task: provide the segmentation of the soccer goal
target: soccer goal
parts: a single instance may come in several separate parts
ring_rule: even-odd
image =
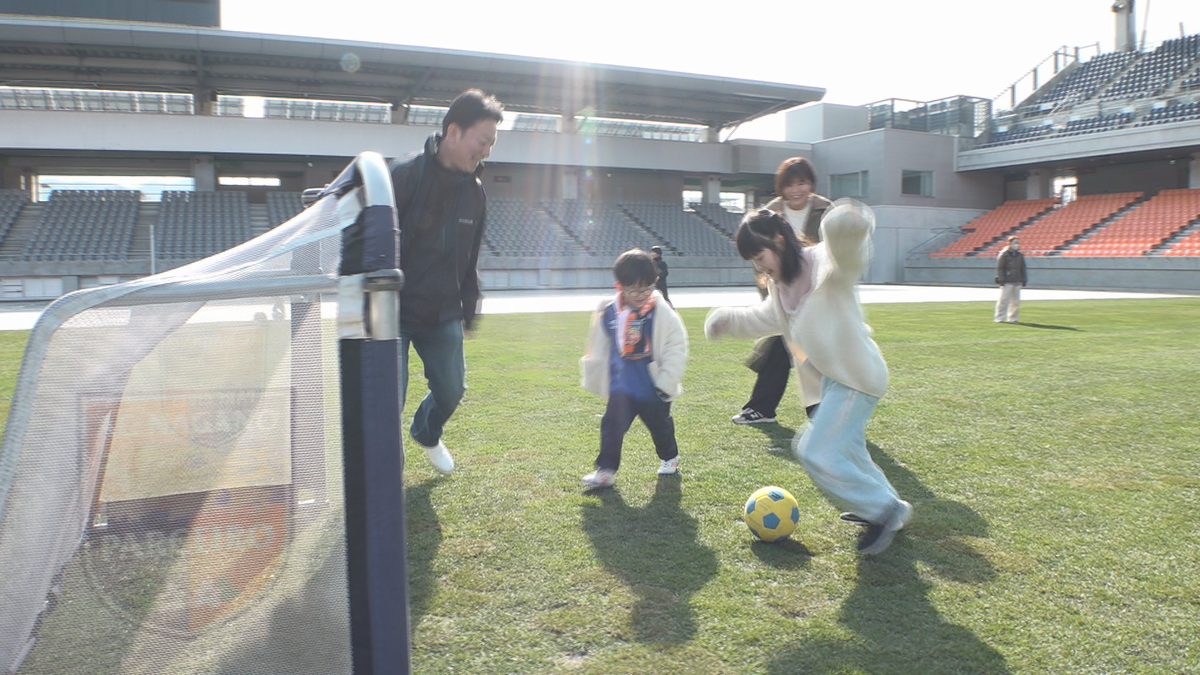
[[[31,332],[0,448],[0,673],[39,674],[303,673],[407,672],[407,623],[404,568],[402,455],[397,384],[397,264],[395,212],[386,162],[376,153],[363,153],[301,214],[259,237],[209,258],[139,280],[71,293],[48,306]],[[382,637],[390,638],[390,667],[375,661]],[[390,619],[369,604],[395,603]],[[370,371],[372,390],[356,378]]]

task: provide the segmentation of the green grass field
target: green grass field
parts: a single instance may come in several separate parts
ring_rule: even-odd
[[[660,481],[649,436],[637,421],[628,435],[616,489],[585,495],[578,483],[596,455],[602,402],[578,388],[578,364],[589,320],[585,313],[487,316],[467,351],[469,392],[444,436],[460,467],[451,477],[438,477],[421,454],[410,451],[406,471],[413,673],[648,675],[799,674],[1192,673],[1200,663],[1200,298],[1025,302],[1020,325],[992,324],[989,303],[870,305],[866,311],[891,370],[891,386],[867,431],[875,459],[917,511],[908,529],[880,556],[864,559],[854,552],[856,526],[840,522],[791,456],[789,440],[804,424],[794,387],[779,410],[779,424],[746,428],[729,423],[747,396],[754,376],[742,364],[749,342],[703,340],[703,310],[682,311],[692,339],[684,394],[674,407],[683,473]],[[741,505],[754,488],[770,484],[787,487],[801,503],[801,524],[792,539],[780,544],[756,543],[741,521]],[[24,333],[0,333],[0,410],[6,409]],[[421,396],[419,370],[414,368],[409,408]]]

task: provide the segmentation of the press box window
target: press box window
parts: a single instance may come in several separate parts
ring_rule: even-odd
[[[830,175],[830,198],[837,199],[843,197],[853,197],[865,200],[868,190],[868,171],[861,171],[853,173]]]
[[[928,171],[922,171],[902,170],[901,194],[908,195],[933,196],[933,173]]]

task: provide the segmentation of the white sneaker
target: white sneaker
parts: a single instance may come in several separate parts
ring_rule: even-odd
[[[582,477],[582,484],[588,489],[598,489],[611,487],[615,481],[615,472],[607,469],[598,469]]]
[[[443,442],[440,439],[436,446],[426,446],[422,445],[426,450],[429,460],[438,471],[443,474],[449,474],[453,472],[455,467],[455,462]]]
[[[662,461],[657,471],[657,475],[673,475],[679,472],[679,455],[671,459]]]

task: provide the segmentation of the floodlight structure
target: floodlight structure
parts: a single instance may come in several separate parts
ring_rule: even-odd
[[[47,307],[30,334],[0,448],[0,673],[409,673],[409,641],[399,387],[398,293],[401,287],[395,207],[386,163],[377,153],[363,153],[297,217],[248,242],[204,260],[138,280],[70,293]]]

